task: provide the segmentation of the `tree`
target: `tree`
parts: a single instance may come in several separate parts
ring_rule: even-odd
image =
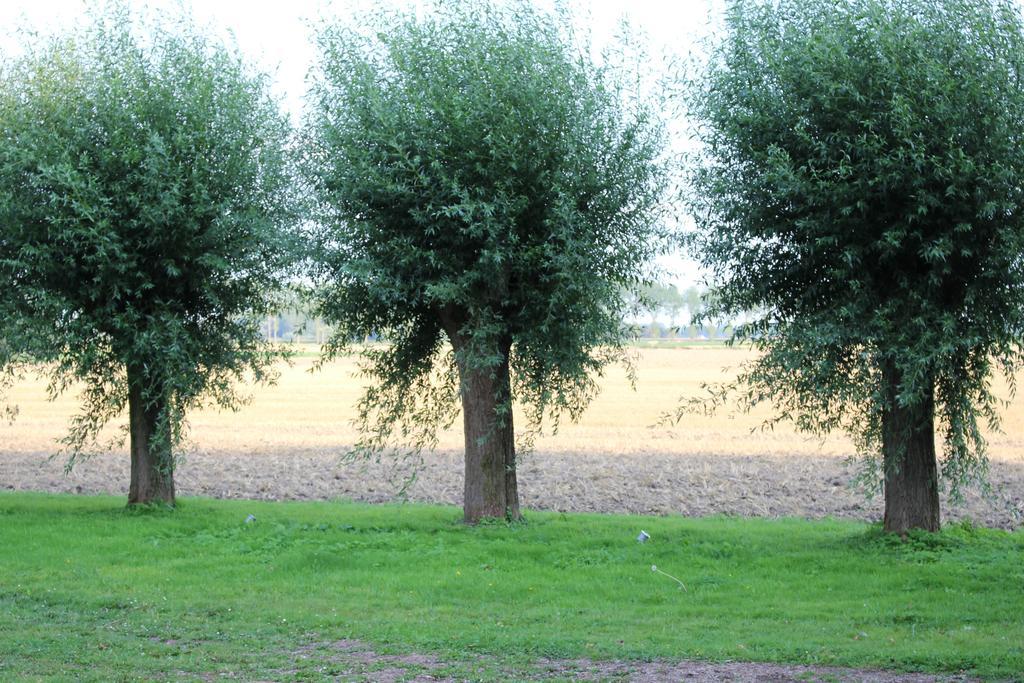
[[[692,92],[703,150],[694,170],[690,205],[699,223],[693,251],[719,280],[717,312],[760,311],[756,318],[734,331],[764,353],[743,372],[741,404],[774,400],[780,418],[793,419],[799,428],[820,434],[841,427],[855,436],[862,453],[881,453],[886,531],[940,528],[936,422],[943,442],[942,476],[956,495],[965,483],[985,474],[985,443],[979,423],[997,424],[997,401],[988,387],[992,374],[1001,371],[1009,380],[1020,361],[1024,271],[1024,33],[1018,6],[1008,0],[783,0],[734,2],[727,13],[725,37]]]
[[[247,376],[265,380],[279,352],[259,341],[258,328],[287,261],[291,187],[284,149],[290,130],[269,92],[267,78],[252,72],[235,53],[197,31],[187,20],[149,27],[144,39],[124,5],[110,5],[79,32],[29,44],[23,56],[3,63],[0,78],[0,266],[11,321],[4,329],[7,363],[29,360],[49,373],[51,395],[83,382],[83,411],[75,418],[65,442],[74,460],[96,444],[101,428],[128,405],[131,459],[129,503],[174,502],[174,448],[183,436],[185,411],[207,398],[228,408],[236,404],[233,382]]]
[[[652,317],[652,327],[656,322],[658,316],[663,313],[668,315],[669,320],[668,335],[674,338],[678,332],[676,321],[682,309],[686,307],[686,301],[675,285],[655,282],[644,287],[643,294],[644,308]]]
[[[375,331],[388,343],[362,350],[367,375],[374,381],[360,405],[363,435],[354,453],[371,454],[396,446],[414,454],[434,443],[437,427],[453,423],[461,400],[465,438],[465,520],[471,523],[485,517],[519,518],[512,402],[525,406],[529,424],[538,426],[543,417],[578,416],[596,389],[594,377],[606,363],[623,356],[623,288],[638,288],[647,263],[666,243],[661,200],[668,178],[664,135],[651,101],[627,90],[622,72],[610,65],[599,67],[565,35],[566,18],[549,15],[524,2],[509,5],[447,2],[423,18],[382,13],[371,17],[365,34],[334,25],[319,32],[321,58],[312,83],[312,109],[306,130],[307,178],[316,201],[314,237],[319,273],[314,314],[337,326],[325,350],[328,358]]]
[[[686,306],[689,323],[688,328],[688,336],[692,339],[696,339],[699,331],[699,326],[697,322],[703,314],[704,306],[704,298],[702,292],[697,287],[691,286],[686,289],[682,294]]]

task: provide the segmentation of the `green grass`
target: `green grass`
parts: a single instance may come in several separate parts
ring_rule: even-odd
[[[901,542],[863,524],[834,521],[660,518],[530,513],[526,524],[463,527],[455,508],[411,505],[375,506],[346,503],[277,503],[185,499],[177,510],[128,511],[120,498],[0,493],[0,680],[45,677],[108,680],[232,673],[242,678],[309,678],[342,673],[323,657],[300,657],[318,644],[347,637],[367,641],[384,651],[432,652],[455,661],[455,674],[497,678],[505,665],[527,667],[538,658],[734,659],[933,671],[967,671],[984,677],[1011,677],[1024,669],[1024,534],[958,526]],[[651,571],[651,564],[683,580],[688,590]],[[653,538],[643,546],[633,539],[643,527]],[[480,670],[479,661],[501,662]]]

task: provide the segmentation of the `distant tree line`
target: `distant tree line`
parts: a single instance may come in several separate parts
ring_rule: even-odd
[[[736,321],[707,320],[704,315],[713,296],[709,290],[693,286],[680,290],[674,284],[656,284],[644,285],[636,294],[627,293],[625,315],[621,323],[639,339],[686,339],[691,340],[728,339]],[[260,322],[259,331],[265,340],[275,342],[323,344],[333,333],[333,327],[321,318],[314,317],[307,301],[295,299]],[[359,338],[359,340],[376,340],[380,335],[373,333]]]
[[[673,284],[652,283],[643,287],[632,297],[632,312],[625,322],[633,326],[638,337],[652,339],[683,339],[696,340],[729,339],[736,320],[713,319],[706,315],[715,298],[714,290],[693,286],[680,290]]]
[[[461,414],[465,436],[464,519],[520,518],[516,451],[543,425],[578,418],[598,389],[597,378],[608,363],[629,361],[626,348],[646,319],[648,335],[664,317],[674,335],[721,334],[759,350],[734,383],[682,403],[677,411],[769,403],[803,432],[852,434],[884,491],[886,530],[938,529],[940,482],[957,492],[986,473],[984,427],[999,425],[992,376],[1012,378],[1024,359],[1024,28],[1018,3],[1007,0],[735,0],[728,5],[723,36],[678,92],[639,88],[644,62],[623,43],[597,63],[564,9],[547,12],[527,2],[447,2],[419,15],[377,11],[352,22],[320,24],[304,122],[294,131],[260,74],[237,51],[182,17],[143,22],[117,1],[92,10],[86,27],[48,38],[27,34],[23,53],[0,60],[0,390],[31,370],[48,374],[51,396],[81,385],[82,406],[64,442],[72,461],[95,450],[103,426],[127,409],[131,460],[129,503],[174,502],[174,469],[188,411],[206,402],[234,408],[240,381],[271,381],[290,339],[319,340],[325,361],[357,348],[369,386],[359,405],[357,455],[423,451]],[[653,259],[681,245],[709,272],[706,292],[651,284]],[[700,146],[679,166],[665,122],[677,103],[685,107]],[[693,231],[677,230],[679,209],[693,217]],[[525,408],[526,428],[513,426],[513,403]]]

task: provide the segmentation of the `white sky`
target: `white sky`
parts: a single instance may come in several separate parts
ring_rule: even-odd
[[[420,0],[231,0],[129,0],[129,6],[173,12],[183,7],[190,9],[197,21],[219,32],[230,32],[241,50],[260,68],[274,76],[275,88],[296,123],[300,120],[305,76],[315,56],[309,25],[319,18],[345,18],[355,10],[371,8],[382,3],[411,8],[426,4]],[[598,49],[610,40],[622,19],[627,19],[632,27],[646,37],[651,55],[672,54],[684,57],[697,50],[701,38],[707,35],[712,21],[721,11],[724,0],[577,0],[582,20],[588,22],[594,44]],[[81,21],[89,0],[0,0],[0,52],[16,51],[19,42],[14,33],[19,26],[34,29],[46,34],[68,28]],[[699,277],[695,265],[679,256],[668,256],[658,262],[666,272],[665,280],[684,287],[695,283]],[[539,4],[550,6],[552,0],[537,0]]]

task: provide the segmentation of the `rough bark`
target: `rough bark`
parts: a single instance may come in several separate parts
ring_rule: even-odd
[[[175,494],[173,476],[173,459],[169,444],[166,439],[154,440],[153,436],[157,430],[163,407],[157,403],[145,401],[139,374],[128,370],[129,394],[129,419],[131,464],[129,498],[128,505],[154,503],[175,505]]]
[[[938,488],[938,473],[934,435],[934,407],[933,390],[929,389],[926,400],[916,405],[900,406],[895,399],[901,384],[900,374],[891,363],[884,368],[883,379],[886,383],[887,405],[882,417],[882,446],[885,471],[885,500],[884,531],[903,534],[912,529],[938,531],[940,527],[940,506]]]
[[[464,522],[474,524],[486,518],[521,519],[517,485],[514,427],[511,405],[510,357],[511,340],[501,340],[496,351],[501,360],[496,366],[480,368],[468,361],[465,355],[467,340],[462,337],[457,317],[450,312],[444,312],[442,318],[446,331],[456,351],[460,382],[460,394],[463,411],[465,449],[464,486]]]

